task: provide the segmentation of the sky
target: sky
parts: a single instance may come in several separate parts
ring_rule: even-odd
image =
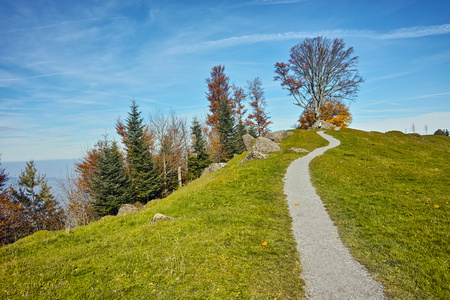
[[[82,1],[0,0],[0,150],[2,162],[78,158],[106,134],[113,139],[119,140],[114,128],[117,118],[126,119],[131,102],[135,98],[145,120],[158,109],[167,114],[172,110],[190,122],[194,116],[203,120],[208,112],[206,79],[215,65],[223,65],[231,83],[246,87],[247,81],[257,77],[261,77],[267,102],[266,112],[271,118],[273,131],[292,128],[302,111],[274,78],[274,63],[288,61],[290,48],[309,37],[342,38],[359,58],[358,70],[364,80],[357,97],[350,105],[353,121],[350,127],[370,131],[398,130],[412,133],[412,123],[419,134],[431,134],[438,129],[450,128],[450,0],[419,1],[405,0],[374,1],[298,0],[184,1],[120,1]]]

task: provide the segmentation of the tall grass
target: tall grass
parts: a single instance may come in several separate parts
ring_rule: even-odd
[[[0,249],[0,299],[16,299],[25,297],[31,299],[183,299],[188,298],[205,299],[261,298],[296,299],[302,297],[304,284],[300,278],[300,263],[291,229],[291,221],[284,196],[282,179],[288,164],[302,154],[284,152],[272,154],[267,160],[255,160],[239,166],[244,154],[230,161],[227,167],[189,184],[165,199],[151,202],[143,210],[133,214],[105,218],[89,225],[66,231],[52,232],[40,232]],[[299,147],[310,150],[325,145],[325,141],[312,132],[296,131],[295,135],[287,138],[283,144],[282,148]],[[161,213],[174,217],[174,221],[151,223],[154,213]]]
[[[329,133],[341,140],[341,146],[328,151],[322,156],[315,159],[310,166],[314,184],[317,188],[332,218],[338,226],[341,236],[356,258],[368,267],[369,271],[385,285],[388,296],[395,299],[450,299],[450,137],[407,135],[400,132],[390,132],[385,134],[374,132],[365,132],[348,129]]]

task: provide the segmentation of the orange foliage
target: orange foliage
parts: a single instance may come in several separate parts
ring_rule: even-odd
[[[339,127],[347,127],[351,123],[352,119],[349,109],[344,103],[339,101],[330,99],[326,99],[323,103],[321,108],[322,116],[321,118],[327,122]],[[298,128],[303,129],[307,129],[311,127],[314,123],[314,112],[310,110],[304,110],[299,120],[299,124]]]
[[[229,106],[232,111],[234,111],[235,102],[230,100],[230,93],[229,78],[224,74],[225,67],[221,65],[213,67],[210,73],[211,77],[206,79],[208,90],[206,93],[207,100],[210,102],[209,107],[211,114],[207,114],[206,124],[213,127],[213,128],[217,128],[218,124],[219,106],[221,100],[225,100],[229,102]]]
[[[0,246],[8,244],[14,242],[19,239],[27,235],[31,232],[31,224],[29,220],[26,216],[26,212],[23,208],[21,203],[14,203],[11,199],[10,194],[13,192],[11,188],[10,193],[4,192],[0,194]]]

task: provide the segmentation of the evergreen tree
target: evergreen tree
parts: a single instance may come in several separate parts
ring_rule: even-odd
[[[211,159],[209,155],[206,150],[206,142],[204,138],[203,139],[202,129],[200,124],[196,118],[194,118],[191,128],[193,139],[193,143],[194,155],[188,158],[188,179],[192,180],[199,177],[204,169],[211,163]]]
[[[0,162],[0,193],[2,192],[4,187],[9,179],[9,178],[8,174],[7,174],[5,169],[1,167],[1,159]]]
[[[145,203],[154,198],[158,190],[158,180],[154,169],[153,160],[148,142],[144,133],[145,126],[141,117],[141,113],[138,109],[138,106],[133,99],[131,107],[131,111],[126,121],[126,133],[124,138],[124,142],[127,155],[127,161],[132,190],[136,200]]]
[[[243,136],[248,133],[247,132],[246,128],[242,121],[239,121],[236,126],[236,134],[235,138],[236,144],[236,153],[240,154],[245,151],[245,143],[244,145]]]
[[[30,230],[33,232],[41,230],[58,230],[64,228],[64,212],[51,192],[51,187],[48,186],[45,176],[38,173],[33,160],[26,163],[26,169],[19,174],[18,190],[13,192],[13,196],[16,203],[20,203],[23,207],[31,226]]]
[[[115,215],[122,204],[131,203],[134,201],[130,192],[130,182],[124,168],[123,157],[119,150],[118,146],[116,142],[110,142],[105,139],[102,146],[95,171],[91,189],[94,195],[93,207],[96,214],[99,218],[106,215]]]
[[[218,120],[218,125],[219,139],[226,158],[230,159],[234,153],[237,153],[236,146],[236,130],[235,121],[227,100],[223,99],[224,100],[220,101]]]

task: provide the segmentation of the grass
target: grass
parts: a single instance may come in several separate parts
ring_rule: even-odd
[[[393,299],[450,299],[450,138],[441,136],[430,136],[408,135],[398,132],[390,132],[385,134],[347,129],[328,133],[341,140],[341,146],[327,152],[313,161],[310,167],[313,181],[331,216],[338,226],[341,237],[350,248],[354,257],[365,265],[375,278],[385,285],[387,295]]]
[[[0,299],[28,298],[33,299],[182,299],[186,298],[205,299],[259,298],[298,299],[304,296],[304,284],[300,278],[299,259],[291,228],[291,220],[283,192],[283,177],[290,162],[303,155],[284,151],[272,155],[266,160],[255,160],[239,166],[244,154],[230,161],[227,167],[195,181],[179,190],[166,199],[150,202],[145,209],[133,214],[105,218],[86,226],[59,232],[38,232],[13,244],[0,248]],[[311,150],[327,143],[312,131],[296,131],[295,135],[287,138],[281,148],[299,147]],[[151,224],[151,219],[156,212],[175,217],[175,221],[168,221]]]

